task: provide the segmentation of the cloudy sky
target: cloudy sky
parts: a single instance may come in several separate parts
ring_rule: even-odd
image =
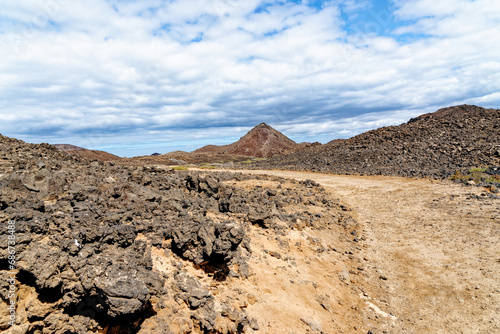
[[[105,150],[123,156],[142,155],[181,149],[190,151],[206,144],[226,144],[236,140],[260,122],[266,122],[296,141],[328,141],[337,138],[345,138],[381,126],[399,124],[414,116],[448,106],[467,103],[488,107],[500,108],[500,0],[333,0],[329,1],[301,0],[288,1],[248,0],[3,0],[0,10],[0,134],[32,142],[69,143],[88,148]]]

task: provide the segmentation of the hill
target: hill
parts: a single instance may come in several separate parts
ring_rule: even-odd
[[[56,148],[60,151],[66,152],[70,152],[77,151],[86,150],[86,149],[81,147],[69,144],[54,144],[51,146],[54,146]]]
[[[341,174],[356,174],[445,177],[457,171],[473,167],[500,165],[500,109],[487,109],[470,105],[462,105],[442,109],[412,119],[408,122],[397,126],[384,127],[364,133],[346,140],[335,140],[321,146],[308,148],[289,154],[275,157],[259,164],[260,168],[273,168],[320,171]]]
[[[94,150],[89,150],[84,148],[69,144],[55,144],[51,146],[53,146],[60,151],[86,158],[88,159],[102,161],[118,161],[123,159],[123,158],[104,151]]]
[[[206,163],[224,165],[228,166],[235,162],[241,162],[246,161],[250,158],[266,158],[277,155],[293,152],[301,149],[320,144],[318,143],[296,143],[281,133],[265,123],[261,123],[253,128],[244,136],[234,143],[226,145],[207,145],[191,152],[176,151],[154,156],[147,156],[135,157],[128,160],[132,163],[145,164],[175,165],[184,164],[201,164]]]
[[[247,156],[265,158],[281,154],[293,152],[303,147],[308,144],[298,144],[270,126],[265,123],[261,123],[253,128],[244,136],[240,138],[237,142],[227,145],[222,146],[208,145],[192,152],[196,154],[200,153],[207,154],[223,154]]]

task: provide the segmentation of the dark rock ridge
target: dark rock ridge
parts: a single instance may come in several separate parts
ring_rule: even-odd
[[[448,177],[456,171],[474,167],[500,165],[500,109],[486,109],[469,104],[441,109],[436,112],[419,116],[402,125],[385,127],[363,133],[347,140],[335,140],[321,146],[309,148],[289,154],[275,157],[259,164],[259,168],[276,168],[298,170],[307,170],[345,174],[358,174],[437,177]]]
[[[342,223],[347,217],[342,213],[343,207],[325,198],[323,189],[311,182],[295,183],[294,188],[270,191],[259,188],[248,190],[229,185],[228,181],[263,180],[285,181],[263,176],[253,177],[229,173],[215,173],[207,175],[191,172],[177,173],[169,169],[130,166],[109,162],[94,161],[62,152],[47,144],[36,145],[0,136],[0,255],[1,309],[6,311],[9,263],[5,260],[8,254],[8,221],[16,221],[16,264],[19,295],[16,323],[19,332],[36,333],[226,333],[241,332],[247,326],[258,327],[254,318],[249,320],[243,307],[227,312],[230,306],[216,300],[210,288],[229,277],[242,280],[252,274],[247,262],[252,254],[247,230],[254,226],[282,233],[291,229],[317,226],[321,216],[304,210],[294,213],[284,209],[288,205],[310,202]],[[183,263],[190,263],[196,268],[203,269],[213,283],[206,285],[183,269]],[[153,252],[162,265],[171,269],[161,271],[154,266]],[[7,316],[1,316],[0,330],[8,329]]]

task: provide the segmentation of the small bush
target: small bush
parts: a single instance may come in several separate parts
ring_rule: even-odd
[[[485,168],[475,167],[477,168],[473,168],[469,170],[469,173],[474,173],[479,172],[481,173],[486,171],[486,168]]]
[[[171,168],[174,170],[183,171],[187,171],[188,169],[188,167],[186,166],[175,166]]]

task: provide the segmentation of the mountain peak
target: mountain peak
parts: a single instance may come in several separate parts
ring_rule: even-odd
[[[261,128],[267,129],[271,129],[275,130],[270,126],[268,125],[264,122],[261,123],[254,127],[251,131],[255,129],[263,129]]]
[[[244,136],[240,138],[237,142],[223,146],[206,146],[195,151],[195,153],[206,153],[211,152],[225,154],[243,155],[257,157],[269,157],[278,154],[287,153],[298,149],[299,145],[275,129],[263,122],[253,128]]]

